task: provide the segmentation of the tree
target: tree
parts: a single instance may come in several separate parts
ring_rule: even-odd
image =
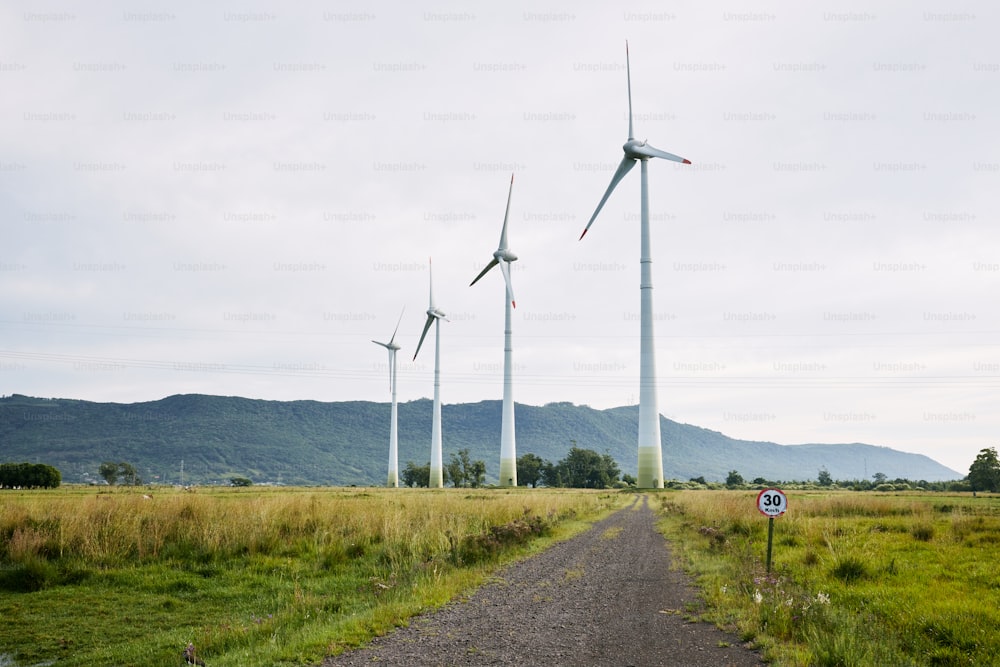
[[[1000,462],[996,448],[991,447],[982,449],[970,467],[968,478],[973,491],[986,491],[995,492],[1000,490]]]
[[[428,487],[430,476],[430,464],[419,466],[411,461],[406,464],[402,472],[401,478],[404,485],[410,487]]]
[[[245,477],[240,477],[239,476],[230,478],[230,484],[235,487],[247,487],[252,486],[252,481]]]
[[[133,486],[142,484],[142,480],[136,469],[132,464],[125,462],[118,462],[104,461],[99,468],[99,473],[109,485],[114,485],[120,481],[123,485],[129,485]]]
[[[460,449],[457,454],[453,452],[451,456],[451,460],[445,467],[452,485],[457,488],[461,486],[468,486],[470,481],[468,473],[472,467],[472,460],[469,456],[469,449]]]
[[[118,472],[123,484],[132,486],[142,485],[142,480],[134,466],[132,464],[125,462],[120,462],[118,465]]]
[[[118,463],[107,461],[101,464],[99,470],[100,476],[110,485],[114,485],[118,478]]]
[[[42,488],[57,488],[61,483],[61,474],[59,470],[46,464],[35,464],[24,462],[26,463],[0,463],[0,488],[21,488],[25,489]]]
[[[486,465],[482,460],[471,461],[470,452],[467,448],[451,454],[450,462],[445,467],[445,473],[455,487],[479,487],[485,483]]]
[[[817,481],[820,486],[831,486],[833,482],[832,478],[825,466],[821,467],[818,473]]]
[[[485,483],[486,469],[485,461],[477,460],[472,462],[467,477],[468,483],[474,488],[479,488]]]
[[[543,470],[546,486],[562,486],[574,488],[608,488],[619,479],[620,471],[617,464],[609,454],[602,455],[592,450],[579,448],[573,445],[566,457],[556,464]]]
[[[527,453],[517,458],[516,462],[517,478],[520,484],[537,488],[539,483],[542,478],[542,472],[546,462],[538,456],[532,453]]]
[[[729,488],[733,488],[744,484],[744,480],[739,472],[735,470],[731,470],[728,474],[726,481],[726,486]]]
[[[873,478],[873,482],[876,486],[883,484],[887,482],[887,477],[884,473],[880,472],[876,472],[872,477]]]
[[[562,479],[562,474],[558,466],[549,461],[546,460],[541,470],[542,479],[542,483],[546,486],[554,488],[558,488],[563,486]]]
[[[626,473],[621,475],[621,481],[629,486],[636,486],[637,482],[636,477]]]

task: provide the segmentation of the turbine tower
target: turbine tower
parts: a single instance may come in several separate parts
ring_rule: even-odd
[[[650,146],[645,140],[639,141],[634,138],[628,46],[626,41],[627,77],[629,116],[628,139],[623,146],[624,156],[598,206],[580,237],[584,237],[616,186],[633,167],[637,160],[641,165],[641,209],[640,220],[641,229],[640,336],[640,395],[638,437],[638,470],[637,483],[640,488],[663,488],[663,470],[657,390],[654,339],[652,289],[652,263],[650,243],[647,163],[650,158],[661,158],[690,165],[689,160]]]
[[[429,259],[430,287],[429,307],[426,312],[427,317],[413,360],[415,361],[424,340],[431,325],[435,324],[435,354],[434,377],[434,389],[432,423],[432,435],[430,469],[429,488],[440,488],[444,486],[443,477],[442,443],[441,428],[440,375],[440,320],[447,321],[445,313],[436,307],[434,302],[432,268]]]
[[[498,248],[493,254],[493,258],[471,283],[470,288],[494,267],[499,265],[505,281],[504,379],[501,432],[500,473],[500,487],[517,485],[515,427],[512,382],[512,342],[511,309],[516,306],[511,282],[510,263],[517,260],[517,256],[508,247],[507,229],[514,176],[512,174],[506,210]]]
[[[403,315],[402,311],[397,325],[389,342],[385,343],[373,340],[373,342],[387,349],[389,360],[389,372],[391,400],[390,441],[387,486],[394,488],[398,487],[398,465],[397,386],[397,371],[396,352],[402,348],[393,342]]]

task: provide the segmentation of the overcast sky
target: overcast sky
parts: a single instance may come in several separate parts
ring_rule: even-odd
[[[654,159],[649,166],[660,410],[666,417],[739,437],[784,443],[860,441],[925,454],[963,473],[981,448],[998,445],[1000,241],[997,196],[1000,184],[1000,9],[990,2],[441,2],[24,2],[0,6],[0,393],[133,403],[191,392],[283,400],[389,400],[387,354],[369,340],[390,338],[401,311],[399,399],[432,396],[433,345],[411,361],[428,306],[429,257],[433,258],[436,303],[451,319],[442,325],[442,399],[447,404],[501,398],[504,287],[499,271],[468,287],[497,246],[511,174],[515,174],[509,229],[517,307],[513,320],[517,402],[567,401],[602,408],[638,403],[639,169],[622,182],[583,241],[577,240],[621,159],[627,128],[625,42],[629,41],[636,137],[693,162],[690,166]]]

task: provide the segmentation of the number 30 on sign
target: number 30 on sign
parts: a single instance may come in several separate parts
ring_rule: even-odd
[[[784,514],[787,509],[787,500],[785,495],[781,490],[769,488],[759,492],[757,499],[757,507],[762,514],[770,518],[778,517]]]

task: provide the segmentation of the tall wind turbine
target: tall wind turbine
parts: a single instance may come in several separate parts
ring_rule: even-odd
[[[415,360],[431,325],[435,324],[435,353],[433,410],[432,419],[432,437],[429,487],[434,488],[444,487],[443,477],[442,443],[441,428],[440,375],[440,320],[447,321],[445,313],[436,307],[434,302],[432,268],[429,259],[430,287],[429,306],[426,312],[427,318],[413,359]]]
[[[398,487],[398,464],[397,387],[397,371],[396,352],[402,348],[393,342],[403,315],[402,311],[397,325],[389,342],[385,343],[373,340],[378,345],[388,349],[391,401],[390,440],[387,487]]]
[[[639,141],[634,138],[628,46],[626,41],[627,76],[629,115],[628,139],[623,146],[624,156],[603,196],[580,238],[584,237],[616,186],[633,167],[637,160],[641,165],[641,250],[640,263],[641,271],[640,294],[640,393],[638,443],[638,468],[637,485],[642,488],[663,488],[663,472],[657,392],[652,303],[652,263],[650,243],[647,164],[648,158],[661,158],[690,165],[689,160],[650,146],[645,140]]]
[[[512,342],[511,309],[516,306],[511,282],[510,263],[517,260],[517,256],[508,247],[507,228],[514,176],[512,175],[506,210],[498,248],[493,254],[493,258],[471,283],[470,288],[494,267],[499,265],[506,285],[505,297],[504,364],[504,380],[501,429],[500,486],[517,486],[515,429],[512,384]]]

